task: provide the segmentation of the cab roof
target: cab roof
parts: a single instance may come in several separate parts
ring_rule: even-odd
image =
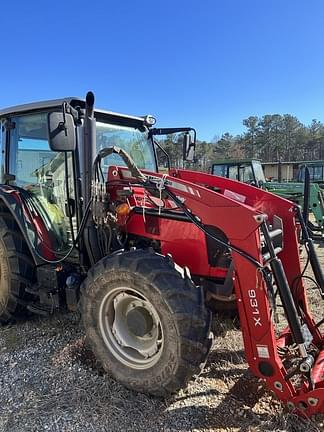
[[[56,99],[36,102],[14,106],[2,109],[0,109],[0,118],[7,117],[15,115],[19,115],[50,110],[50,111],[56,108],[61,108],[63,102],[66,102],[74,108],[79,107],[85,110],[85,100],[77,97],[65,97],[67,98]],[[140,128],[144,127],[145,121],[145,116],[133,116],[99,109],[95,109],[95,116],[98,121],[110,121],[115,124]]]

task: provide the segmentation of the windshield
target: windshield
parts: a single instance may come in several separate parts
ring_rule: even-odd
[[[152,171],[156,171],[156,162],[152,143],[148,136],[148,132],[128,127],[120,126],[97,122],[96,125],[96,132],[97,152],[104,148],[115,146],[123,149],[131,156],[138,168]],[[116,154],[112,154],[103,159],[102,169],[105,175],[107,174],[109,166],[114,165],[121,166],[125,166],[125,164],[121,157]]]

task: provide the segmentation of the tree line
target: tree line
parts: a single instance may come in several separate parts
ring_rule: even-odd
[[[314,118],[310,125],[304,125],[296,117],[289,114],[273,114],[260,117],[256,116],[251,116],[243,120],[245,130],[242,134],[234,135],[227,132],[220,137],[215,137],[211,142],[197,141],[196,154],[197,162],[191,167],[195,169],[207,170],[213,161],[222,159],[255,158],[264,162],[279,161],[296,161],[324,159],[324,124]],[[170,156],[172,167],[183,167],[182,147],[181,142],[182,138],[178,135],[174,136],[169,135],[160,143]],[[165,158],[160,152],[159,157],[160,164],[166,166]]]

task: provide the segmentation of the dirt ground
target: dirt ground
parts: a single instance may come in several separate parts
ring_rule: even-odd
[[[71,315],[67,314],[44,319],[35,317],[31,320],[0,328],[0,432],[73,431],[190,431],[272,431],[307,432],[324,431],[324,414],[308,420],[303,420],[288,412],[274,396],[266,390],[264,384],[250,374],[245,360],[241,333],[233,321],[216,318],[213,325],[215,336],[214,345],[203,373],[184,390],[171,399],[162,401],[128,391],[102,372],[94,363],[91,354],[84,345],[83,331]],[[322,318],[323,307],[317,292],[310,287],[310,299],[315,315]],[[324,247],[319,247],[318,251],[324,265]]]

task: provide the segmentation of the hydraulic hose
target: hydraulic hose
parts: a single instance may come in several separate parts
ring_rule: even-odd
[[[100,160],[114,153],[119,155],[124,161],[126,165],[129,169],[133,177],[134,177],[141,181],[145,181],[146,177],[140,170],[136,165],[130,155],[124,150],[118,147],[112,146],[114,147],[108,147],[100,150],[94,161],[93,165],[92,176],[93,180],[96,176],[96,170],[98,165],[102,161]]]
[[[186,215],[191,221],[195,225],[209,237],[218,243],[237,253],[244,258],[250,262],[259,269],[263,270],[263,266],[254,258],[245,252],[240,249],[236,247],[231,245],[231,244],[220,239],[206,229],[202,223],[197,220],[197,219],[177,197],[177,196],[166,187],[165,186],[165,191],[170,198],[177,204],[179,208],[181,208]]]

